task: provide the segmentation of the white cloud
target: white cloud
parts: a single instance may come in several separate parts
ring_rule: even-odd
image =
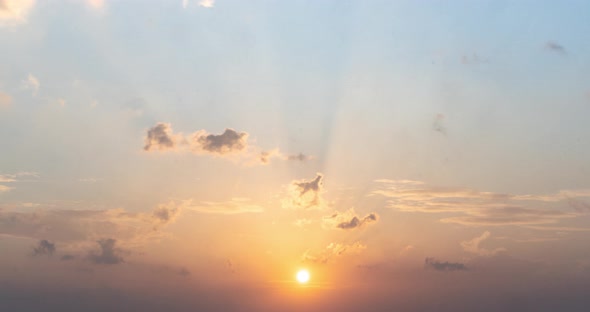
[[[27,78],[28,79],[23,80],[22,83],[24,89],[27,90],[32,90],[34,96],[35,95],[36,95],[40,87],[40,83],[38,79],[38,78],[31,74],[29,74]]]
[[[35,0],[0,0],[0,26],[14,26],[26,22],[30,11],[35,5]]]
[[[206,8],[210,8],[214,7],[215,1],[216,0],[201,0],[198,5]]]

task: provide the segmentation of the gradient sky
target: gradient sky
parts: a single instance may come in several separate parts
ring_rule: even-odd
[[[590,1],[279,1],[175,0],[0,0],[0,310],[14,311],[587,311],[590,300],[590,122]],[[295,273],[304,268],[312,274],[309,284],[297,284]]]

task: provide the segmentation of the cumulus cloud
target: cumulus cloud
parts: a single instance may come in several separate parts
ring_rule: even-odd
[[[283,199],[282,204],[283,208],[292,209],[320,209],[324,207],[324,202],[322,198],[323,188],[323,175],[318,172],[313,180],[298,180],[294,181],[289,185],[288,190],[287,198]]]
[[[192,149],[198,152],[203,151],[221,155],[234,153],[238,153],[244,150],[248,145],[247,141],[248,135],[246,132],[238,132],[227,127],[221,135],[210,134],[203,130],[197,132],[193,134],[190,143]]]
[[[365,217],[360,217],[355,213],[353,209],[351,209],[345,212],[337,212],[330,216],[323,218],[324,226],[328,228],[331,228],[347,230],[358,229],[366,226],[373,223],[377,222],[379,217],[376,213],[370,213],[364,216]]]
[[[579,217],[579,213],[568,212],[559,207],[565,205],[567,200],[573,198],[590,197],[588,190],[569,190],[561,191],[555,194],[539,195],[520,195],[485,192],[464,188],[451,188],[431,187],[420,181],[396,180],[378,180],[379,186],[377,190],[373,191],[371,195],[380,195],[387,198],[389,207],[400,211],[409,212],[436,213],[451,212],[463,215],[441,219],[442,222],[474,226],[529,225],[555,223],[563,219]],[[556,204],[558,207],[546,207]]]
[[[174,132],[170,124],[160,122],[148,130],[145,138],[144,151],[187,151],[196,154],[205,154],[220,157],[224,157],[236,160],[248,165],[267,164],[274,158],[282,160],[307,161],[310,157],[301,153],[294,155],[285,155],[277,148],[269,150],[263,150],[257,146],[250,144],[248,140],[249,136],[248,132],[241,132],[227,127],[221,134],[212,134],[204,130],[199,130],[188,135]]]
[[[481,256],[491,256],[495,255],[500,252],[506,251],[506,249],[501,247],[491,250],[480,247],[480,244],[491,236],[491,234],[489,231],[485,231],[481,236],[474,238],[470,240],[461,242],[461,245],[464,251],[475,254]]]
[[[35,4],[35,0],[0,0],[0,26],[14,26],[26,22],[28,16],[31,10]]]
[[[145,140],[144,151],[159,150],[172,150],[177,146],[178,142],[178,136],[173,134],[173,131],[170,124],[164,123],[159,123],[153,127],[148,130]]]
[[[26,79],[22,81],[22,85],[23,89],[27,90],[31,90],[33,95],[37,94],[40,87],[40,83],[38,79],[38,78],[31,74],[29,74],[27,78],[28,79]]]
[[[50,242],[47,240],[40,240],[37,245],[37,246],[33,248],[33,256],[42,256],[44,255],[48,256],[52,256],[54,253],[56,249],[55,244]]]
[[[360,242],[356,242],[351,244],[331,243],[318,253],[314,254],[309,250],[305,251],[301,257],[301,261],[305,262],[321,264],[326,264],[330,261],[335,257],[346,255],[358,254],[362,252],[367,247]]]
[[[430,257],[426,258],[425,257],[424,266],[427,269],[433,269],[437,271],[464,271],[468,270],[468,269],[465,264],[457,262],[442,262]]]
[[[563,54],[567,53],[566,52],[566,50],[563,46],[556,42],[552,41],[549,41],[545,43],[545,47],[547,50]]]
[[[11,106],[13,101],[11,96],[9,94],[2,92],[0,92],[0,108],[6,108]]]
[[[196,211],[201,213],[222,214],[226,214],[257,213],[263,212],[264,208],[258,205],[252,203],[250,199],[246,198],[232,198],[231,200],[222,202],[206,202],[208,201],[200,202],[199,204],[191,206],[191,210]]]
[[[90,252],[88,256],[88,260],[96,264],[104,264],[109,265],[122,263],[124,260],[122,256],[120,255],[120,251],[115,247],[117,240],[112,238],[98,240],[97,243],[99,244],[100,250],[99,252]]]
[[[153,218],[158,225],[164,225],[173,222],[180,213],[182,208],[184,207],[184,204],[179,204],[171,200],[169,203],[159,205],[153,210],[152,215]],[[191,203],[189,202],[185,204]]]
[[[199,6],[207,8],[213,8],[215,4],[215,0],[202,0],[199,2]]]

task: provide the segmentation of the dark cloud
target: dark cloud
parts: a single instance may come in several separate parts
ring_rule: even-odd
[[[40,240],[37,245],[33,250],[33,256],[40,256],[44,255],[48,256],[52,256],[56,249],[55,244],[50,242],[47,240]]]
[[[152,215],[156,222],[161,225],[167,224],[173,221],[180,213],[183,205],[179,205],[172,201],[166,204],[162,204],[156,207],[153,212]]]
[[[119,255],[119,251],[115,247],[117,240],[110,238],[106,239],[102,239],[97,241],[100,247],[100,252],[98,253],[92,252],[88,255],[88,259],[92,262],[96,264],[104,264],[108,265],[117,264],[124,262],[124,259]]]
[[[546,41],[545,48],[548,50],[564,54],[566,53],[566,49],[561,45],[559,43],[552,41],[548,41],[547,43]]]
[[[313,180],[305,180],[293,181],[289,187],[289,191],[288,198],[284,199],[282,203],[284,208],[298,209],[302,209],[323,208],[323,201],[321,197],[321,194],[323,190],[323,175],[318,172]]]
[[[158,123],[157,125],[149,129],[146,136],[144,149],[145,151],[156,150],[167,150],[174,149],[177,144],[176,140],[174,137],[172,129],[170,124],[164,123]]]
[[[212,153],[223,154],[239,152],[245,149],[248,145],[247,141],[248,135],[246,132],[238,132],[227,127],[224,132],[219,135],[209,134],[207,135],[199,133],[193,136],[193,143],[201,149]]]
[[[60,261],[68,261],[76,259],[76,256],[68,254],[63,255],[60,259],[62,260]]]
[[[466,264],[455,262],[457,263],[449,262],[442,262],[438,261],[433,258],[429,257],[430,258],[425,258],[424,264],[425,268],[429,269],[433,269],[437,271],[465,271],[469,269],[464,265]]]

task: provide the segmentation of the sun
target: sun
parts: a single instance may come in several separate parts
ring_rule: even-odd
[[[296,277],[297,281],[301,284],[304,284],[308,282],[310,278],[310,275],[308,271],[304,269],[297,271]]]

